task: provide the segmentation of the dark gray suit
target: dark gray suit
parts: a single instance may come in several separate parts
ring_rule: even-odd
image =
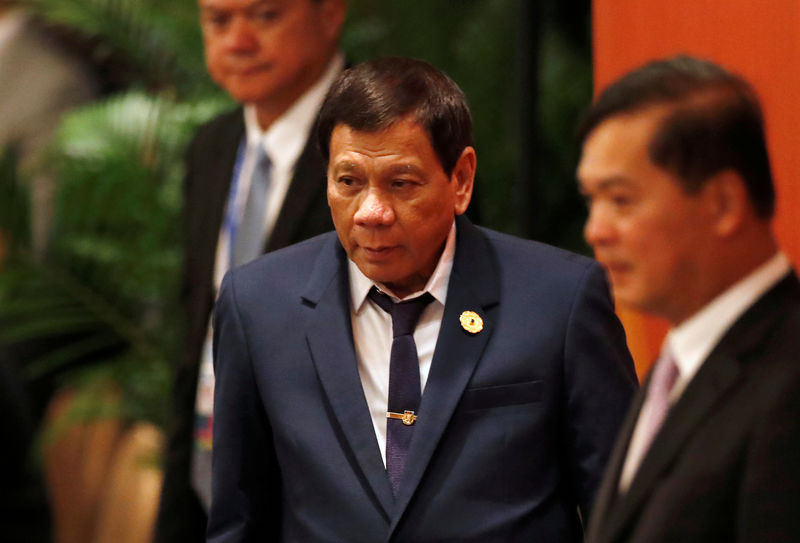
[[[667,542],[800,542],[800,523],[796,518],[800,508],[800,286],[793,273],[769,291],[739,318],[709,356],[669,413],[625,495],[618,495],[617,486],[627,449],[647,389],[645,382],[621,431],[599,493],[589,531],[591,543],[631,542],[642,543]]]
[[[206,515],[190,483],[190,467],[192,450],[196,391],[201,354],[214,297],[213,278],[217,243],[233,172],[238,146],[246,134],[241,107],[209,121],[199,129],[188,149],[184,202],[185,245],[182,297],[188,319],[186,327],[184,354],[175,378],[173,413],[165,462],[165,476],[156,528],[156,541],[165,543],[205,541]],[[271,251],[333,229],[326,197],[325,166],[311,136],[299,157],[292,180],[265,251]]]

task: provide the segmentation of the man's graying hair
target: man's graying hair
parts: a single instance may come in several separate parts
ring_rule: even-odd
[[[583,144],[592,131],[610,117],[637,112],[653,106],[668,106],[668,110],[648,146],[649,156],[653,163],[679,177],[688,193],[696,191],[713,175],[727,169],[737,172],[745,183],[750,201],[759,217],[766,218],[773,216],[775,196],[764,130],[763,116],[757,95],[749,83],[712,62],[684,55],[653,61],[629,73],[606,88],[587,111],[578,129],[579,142]]]
[[[375,132],[388,128],[396,121],[411,116],[426,130],[435,153],[445,173],[449,176],[465,147],[473,145],[471,118],[466,99],[462,91],[448,76],[424,61],[400,57],[386,57],[363,63],[343,72],[330,89],[320,112],[317,128],[318,143],[325,161],[329,160],[331,135],[336,126],[342,124],[358,131]]]

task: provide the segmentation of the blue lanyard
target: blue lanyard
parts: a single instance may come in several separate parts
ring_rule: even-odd
[[[228,198],[224,223],[224,227],[227,233],[229,242],[228,253],[228,269],[232,268],[234,263],[234,250],[237,231],[241,217],[238,216],[236,206],[240,173],[245,159],[247,147],[246,138],[243,138],[238,147]]]

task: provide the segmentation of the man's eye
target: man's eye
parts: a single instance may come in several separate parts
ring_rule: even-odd
[[[412,187],[415,183],[413,181],[406,179],[393,179],[391,182],[391,187],[397,189],[407,188]]]
[[[356,182],[355,179],[348,177],[342,177],[338,179],[339,184],[349,187],[355,185]]]
[[[616,195],[611,197],[611,200],[614,205],[618,207],[624,207],[629,205],[632,203],[632,199],[627,195]]]
[[[277,19],[280,15],[280,11],[273,9],[264,9],[254,12],[254,19],[258,21],[265,22],[273,21]]]
[[[229,22],[230,18],[229,14],[221,13],[208,13],[203,16],[202,21],[203,26],[212,29],[218,29],[223,27]]]

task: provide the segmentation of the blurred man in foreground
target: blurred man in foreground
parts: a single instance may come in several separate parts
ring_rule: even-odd
[[[594,261],[550,247],[479,228],[462,216],[470,202],[476,165],[469,112],[464,96],[452,80],[423,61],[389,57],[347,70],[334,84],[321,110],[318,137],[328,164],[328,199],[336,231],[272,254],[230,272],[223,283],[215,313],[215,403],[213,496],[208,533],[210,542],[277,541],[415,542],[569,542],[582,540],[581,514],[586,518],[614,436],[637,383],[620,324],[615,317],[602,270]]]
[[[185,189],[185,258],[182,294],[188,316],[184,359],[180,361],[175,383],[175,401],[165,466],[165,479],[157,523],[156,540],[164,543],[205,541],[206,512],[210,501],[212,404],[214,380],[212,371],[209,317],[216,290],[227,268],[250,260],[264,253],[332,229],[325,193],[325,166],[310,133],[327,90],[345,64],[336,46],[345,13],[345,0],[198,0],[208,73],[243,107],[217,117],[199,129],[188,150]]]
[[[800,527],[795,518],[800,505],[800,368],[800,285],[785,256],[778,250],[770,226],[775,200],[759,102],[747,82],[709,62],[683,56],[648,64],[609,86],[591,107],[581,131],[583,154],[576,174],[591,211],[584,232],[599,261],[608,269],[616,302],[667,319],[671,326],[660,355],[635,402],[619,437],[593,512],[588,539],[594,543],[622,542],[800,541]]]

